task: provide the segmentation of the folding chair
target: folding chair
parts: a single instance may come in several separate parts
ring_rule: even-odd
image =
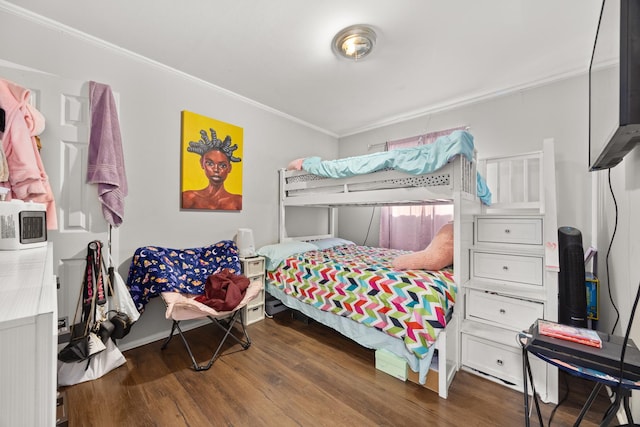
[[[208,370],[217,359],[227,338],[231,338],[241,345],[243,350],[249,349],[251,342],[246,329],[243,308],[262,291],[262,281],[252,281],[247,289],[241,302],[231,311],[219,312],[210,307],[195,300],[196,295],[184,294],[173,292],[162,292],[161,295],[167,307],[166,317],[172,320],[172,326],[170,334],[162,344],[161,349],[165,349],[177,331],[181,338],[191,359],[195,371]],[[205,317],[225,332],[208,364],[199,365],[196,360],[189,344],[180,326],[181,320],[199,319]],[[237,323],[240,328],[233,329]]]

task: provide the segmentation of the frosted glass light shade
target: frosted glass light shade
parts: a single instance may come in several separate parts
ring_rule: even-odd
[[[364,25],[354,25],[343,29],[335,36],[332,42],[332,48],[335,53],[341,57],[357,61],[368,55],[372,50],[376,42],[376,34],[374,30],[368,26]]]
[[[236,239],[236,244],[238,248],[240,257],[248,257],[255,256],[255,246],[253,234],[252,229],[245,228],[241,228],[237,230]]]

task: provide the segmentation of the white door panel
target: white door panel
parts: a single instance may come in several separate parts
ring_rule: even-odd
[[[86,184],[87,157],[89,138],[89,82],[70,80],[43,73],[0,67],[0,77],[14,82],[32,91],[31,103],[44,115],[46,121],[45,130],[40,136],[42,144],[41,155],[55,198],[58,218],[58,229],[49,231],[48,238],[54,245],[54,266],[61,287],[58,293],[58,312],[60,318],[67,317],[69,322],[72,321],[83,278],[87,244],[93,240],[101,240],[105,246],[105,257],[108,243],[108,225],[104,219],[98,199],[96,186]],[[117,240],[117,232],[112,232],[112,240]]]

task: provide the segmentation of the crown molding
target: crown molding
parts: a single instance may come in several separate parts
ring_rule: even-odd
[[[586,70],[580,68],[561,73],[551,75],[541,79],[524,84],[507,87],[501,90],[497,90],[459,98],[454,100],[395,116],[364,127],[359,128],[348,131],[339,135],[339,139],[359,134],[377,129],[430,115],[468,106],[482,102],[492,100],[541,87],[586,74]]]

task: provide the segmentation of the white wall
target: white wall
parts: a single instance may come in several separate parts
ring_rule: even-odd
[[[121,127],[129,193],[126,202],[124,223],[119,229],[119,253],[115,254],[121,274],[126,277],[131,256],[138,246],[157,245],[177,248],[201,246],[223,239],[231,239],[239,227],[253,228],[257,246],[277,242],[278,184],[277,169],[284,167],[294,158],[311,155],[333,158],[337,156],[337,142],[335,138],[208,85],[146,60],[51,26],[0,10],[0,36],[4,41],[0,59],[51,73],[69,79],[92,80],[108,84],[119,94]],[[242,127],[244,131],[243,184],[243,208],[242,212],[180,211],[180,112],[185,109]],[[152,301],[138,323],[123,343],[144,341],[158,333],[165,335],[171,326],[164,318],[163,306],[159,298]]]
[[[595,224],[598,231],[597,243],[599,250],[599,277],[602,284],[599,300],[605,308],[605,320],[610,330],[616,318],[608,292],[611,288],[612,298],[621,314],[615,331],[616,335],[624,335],[628,324],[629,314],[640,283],[640,271],[635,263],[640,259],[640,224],[636,216],[640,209],[640,151],[636,147],[625,159],[622,163],[610,170],[611,177],[609,186],[609,171],[598,172],[595,185],[598,202],[597,220]],[[640,313],[635,316],[632,337],[636,343],[640,345],[640,331],[637,326]],[[618,210],[617,227],[615,212],[616,204]],[[607,283],[611,284],[609,289]]]

